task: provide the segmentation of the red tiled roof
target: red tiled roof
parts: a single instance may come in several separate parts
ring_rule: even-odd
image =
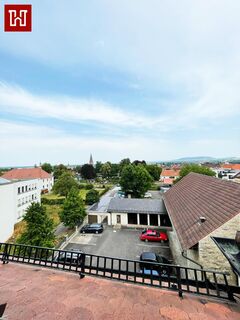
[[[165,178],[163,181],[164,184],[173,184],[173,179],[169,178]]]
[[[202,239],[238,214],[240,214],[240,184],[233,182],[195,173],[190,173],[176,184],[168,191],[163,195],[165,205],[182,247],[184,250],[189,248],[196,244]],[[199,219],[201,217],[205,217],[206,221],[200,224]]]
[[[163,169],[161,175],[161,177],[168,176],[178,177],[180,173],[180,170],[168,169]]]
[[[9,171],[2,175],[3,178],[12,180],[31,179],[42,179],[51,178],[52,176],[41,168],[39,167],[37,168],[23,168],[13,169]]]
[[[222,168],[236,170],[240,170],[240,164],[226,164],[222,165]]]

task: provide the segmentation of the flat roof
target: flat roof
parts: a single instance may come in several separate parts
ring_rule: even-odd
[[[122,213],[134,213],[153,214],[165,214],[166,210],[162,199],[142,199],[122,198],[112,198],[110,202],[107,211],[111,213],[111,212]]]

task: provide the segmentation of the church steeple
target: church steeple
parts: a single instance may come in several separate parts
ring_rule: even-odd
[[[89,164],[93,166],[94,164],[92,156],[92,154],[90,154],[90,157]]]

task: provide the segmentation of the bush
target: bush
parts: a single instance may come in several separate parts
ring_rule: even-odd
[[[89,205],[91,205],[99,201],[100,195],[99,197],[99,192],[97,190],[93,189],[89,191],[88,191],[86,195],[86,198],[85,203]]]
[[[53,205],[62,205],[64,203],[65,199],[65,198],[52,199],[42,198],[41,201],[42,204]]]

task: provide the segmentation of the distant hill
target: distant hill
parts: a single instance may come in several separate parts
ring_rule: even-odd
[[[192,162],[190,163],[199,162],[211,162],[219,160],[217,159],[212,157],[206,156],[201,156],[197,157],[185,157],[173,160],[173,162]]]

